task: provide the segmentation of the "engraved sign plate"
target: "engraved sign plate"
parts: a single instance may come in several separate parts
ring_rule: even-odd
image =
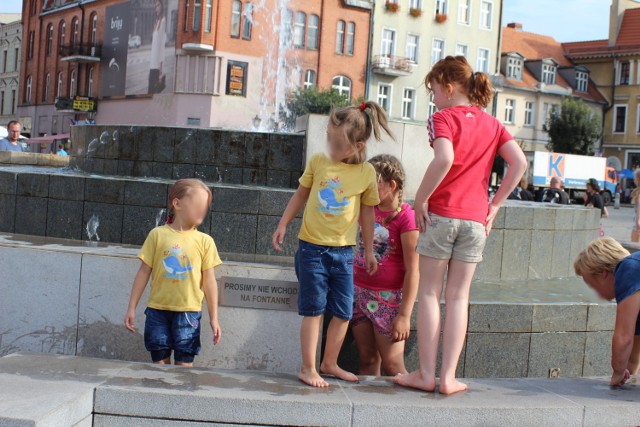
[[[297,311],[298,306],[297,302],[299,286],[298,282],[261,279],[230,277],[222,277],[219,282],[220,294],[220,306],[248,308],[254,308],[287,311]]]

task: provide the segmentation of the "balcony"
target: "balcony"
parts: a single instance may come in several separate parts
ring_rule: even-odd
[[[405,57],[386,55],[376,55],[373,59],[371,66],[373,72],[384,75],[396,77],[407,76],[413,72],[414,62]]]
[[[76,44],[69,45],[64,45],[60,47],[59,51],[62,61],[82,63],[93,63],[100,62],[101,56],[101,45],[89,44]]]

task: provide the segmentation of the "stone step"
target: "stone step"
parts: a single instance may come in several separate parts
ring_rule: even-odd
[[[437,425],[544,426],[623,426],[640,424],[640,385],[633,383],[614,390],[608,387],[607,378],[511,379],[469,379],[469,391],[450,396],[405,389],[392,384],[388,378],[362,377],[359,385],[329,379],[329,389],[315,389],[305,386],[290,374],[169,367],[147,364],[51,355],[16,354],[0,359],[0,426],[73,426],[80,422],[90,426],[86,418],[93,415],[93,426],[182,427],[225,425],[272,425],[291,426],[314,425],[349,426]]]

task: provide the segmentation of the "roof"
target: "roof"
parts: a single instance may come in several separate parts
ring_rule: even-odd
[[[564,43],[563,46],[567,55],[571,57],[585,56],[606,55],[614,53],[622,53],[626,51],[640,51],[640,8],[634,8],[625,10],[620,28],[615,44],[610,47],[608,39],[580,42]]]
[[[525,61],[539,61],[545,59],[552,59],[562,68],[568,67],[572,68],[576,66],[569,58],[565,56],[565,50],[562,44],[554,39],[553,37],[527,32],[509,26],[503,29],[502,53],[518,53],[525,57]],[[505,83],[507,86],[535,91],[540,91],[540,81],[524,66],[522,72],[522,80],[515,80],[504,78]],[[604,97],[600,93],[592,82],[589,82],[588,93],[573,92],[574,95],[590,101],[601,102],[606,102]],[[562,77],[561,73],[556,73],[556,85],[566,90],[572,86]]]

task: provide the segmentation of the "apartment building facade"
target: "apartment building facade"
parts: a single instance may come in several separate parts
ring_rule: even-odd
[[[22,23],[20,14],[0,14],[0,125],[5,126],[11,120],[17,119],[17,107],[20,76],[20,67],[22,36]],[[30,123],[25,123],[25,131],[28,133],[30,129]]]

